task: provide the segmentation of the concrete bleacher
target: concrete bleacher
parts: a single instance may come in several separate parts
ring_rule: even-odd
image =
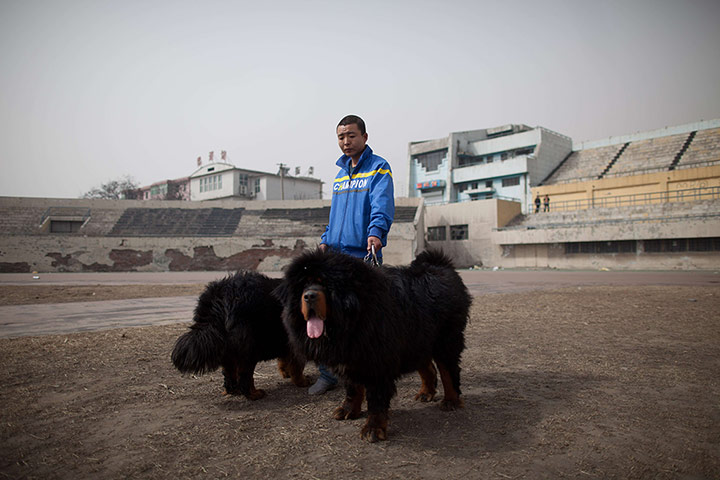
[[[718,218],[717,201],[711,200],[702,200],[693,202],[681,202],[681,201],[607,208],[598,208],[572,211],[542,212],[535,214],[519,215],[506,225],[498,230],[539,230],[544,229],[567,228],[584,225],[617,224],[639,222],[661,222],[666,219],[697,218],[708,220]]]
[[[238,226],[238,234],[253,236],[258,235],[268,236],[268,232],[272,232],[273,236],[281,236],[285,237],[296,236],[320,236],[324,232],[329,220],[330,206],[311,208],[271,208],[263,210],[247,210],[242,220]],[[418,206],[396,206],[395,211],[394,224],[413,223]]]
[[[618,158],[606,174],[605,176],[617,176],[641,173],[650,173],[669,169],[675,157],[681,149],[688,137],[688,134],[673,135],[648,139],[639,141],[631,142],[628,147]]]
[[[687,150],[677,164],[676,168],[690,168],[720,163],[720,128],[699,130],[690,144]]]
[[[113,236],[199,236],[204,237],[233,235],[243,214],[244,208],[227,209],[221,208],[206,208],[194,209],[172,208],[128,208],[122,214],[108,235]]]
[[[312,224],[320,224],[327,225],[330,211],[330,206],[326,207],[290,209],[292,208],[272,208],[264,210],[261,215],[261,218],[267,220],[276,220],[280,219],[284,220],[295,221]]]
[[[613,145],[574,151],[563,163],[543,184],[550,184],[565,183],[588,180],[596,178],[600,175],[617,153],[619,152],[623,145]]]
[[[7,205],[0,205],[0,231],[7,235],[31,235],[38,232],[46,207]]]

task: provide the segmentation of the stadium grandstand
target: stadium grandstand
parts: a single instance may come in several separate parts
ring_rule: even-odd
[[[573,150],[533,191],[532,198],[541,198],[541,208],[537,212],[532,205],[506,225],[497,228],[493,238],[501,249],[504,258],[515,266],[539,266],[563,268],[592,268],[597,267],[657,269],[690,268],[718,268],[720,251],[720,120],[713,120],[573,145]],[[546,196],[550,202],[547,209],[544,201]]]

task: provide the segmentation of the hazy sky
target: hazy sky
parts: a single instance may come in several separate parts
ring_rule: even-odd
[[[397,194],[407,195],[407,142],[446,136],[450,132],[517,123],[542,126],[583,141],[720,117],[720,4],[717,0],[577,1],[258,1],[0,0],[0,196],[75,197],[110,179],[130,175],[142,185],[189,175],[196,169],[196,158],[226,149],[229,161],[239,167],[276,172],[278,163],[315,169],[316,176],[329,183],[335,175],[340,151],[335,140],[335,125],[344,114],[355,113],[366,119],[371,147],[392,164]]]

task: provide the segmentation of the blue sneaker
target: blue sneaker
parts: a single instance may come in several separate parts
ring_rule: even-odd
[[[307,390],[310,395],[321,395],[335,388],[337,384],[335,383],[328,382],[325,378],[321,377]]]

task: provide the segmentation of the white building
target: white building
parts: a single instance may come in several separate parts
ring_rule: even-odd
[[[289,176],[289,168],[274,174],[238,168],[231,164],[223,162],[211,162],[200,167],[190,175],[190,199],[196,201],[226,199],[233,198],[247,200],[297,200],[322,199],[322,180],[306,176]]]
[[[444,138],[409,143],[408,155],[409,165],[409,197],[423,197],[427,205],[440,204],[493,198],[517,201],[524,207],[531,203],[531,189],[545,179],[572,151],[572,139],[541,127],[534,128],[524,125],[506,125],[500,127],[453,133]]]

